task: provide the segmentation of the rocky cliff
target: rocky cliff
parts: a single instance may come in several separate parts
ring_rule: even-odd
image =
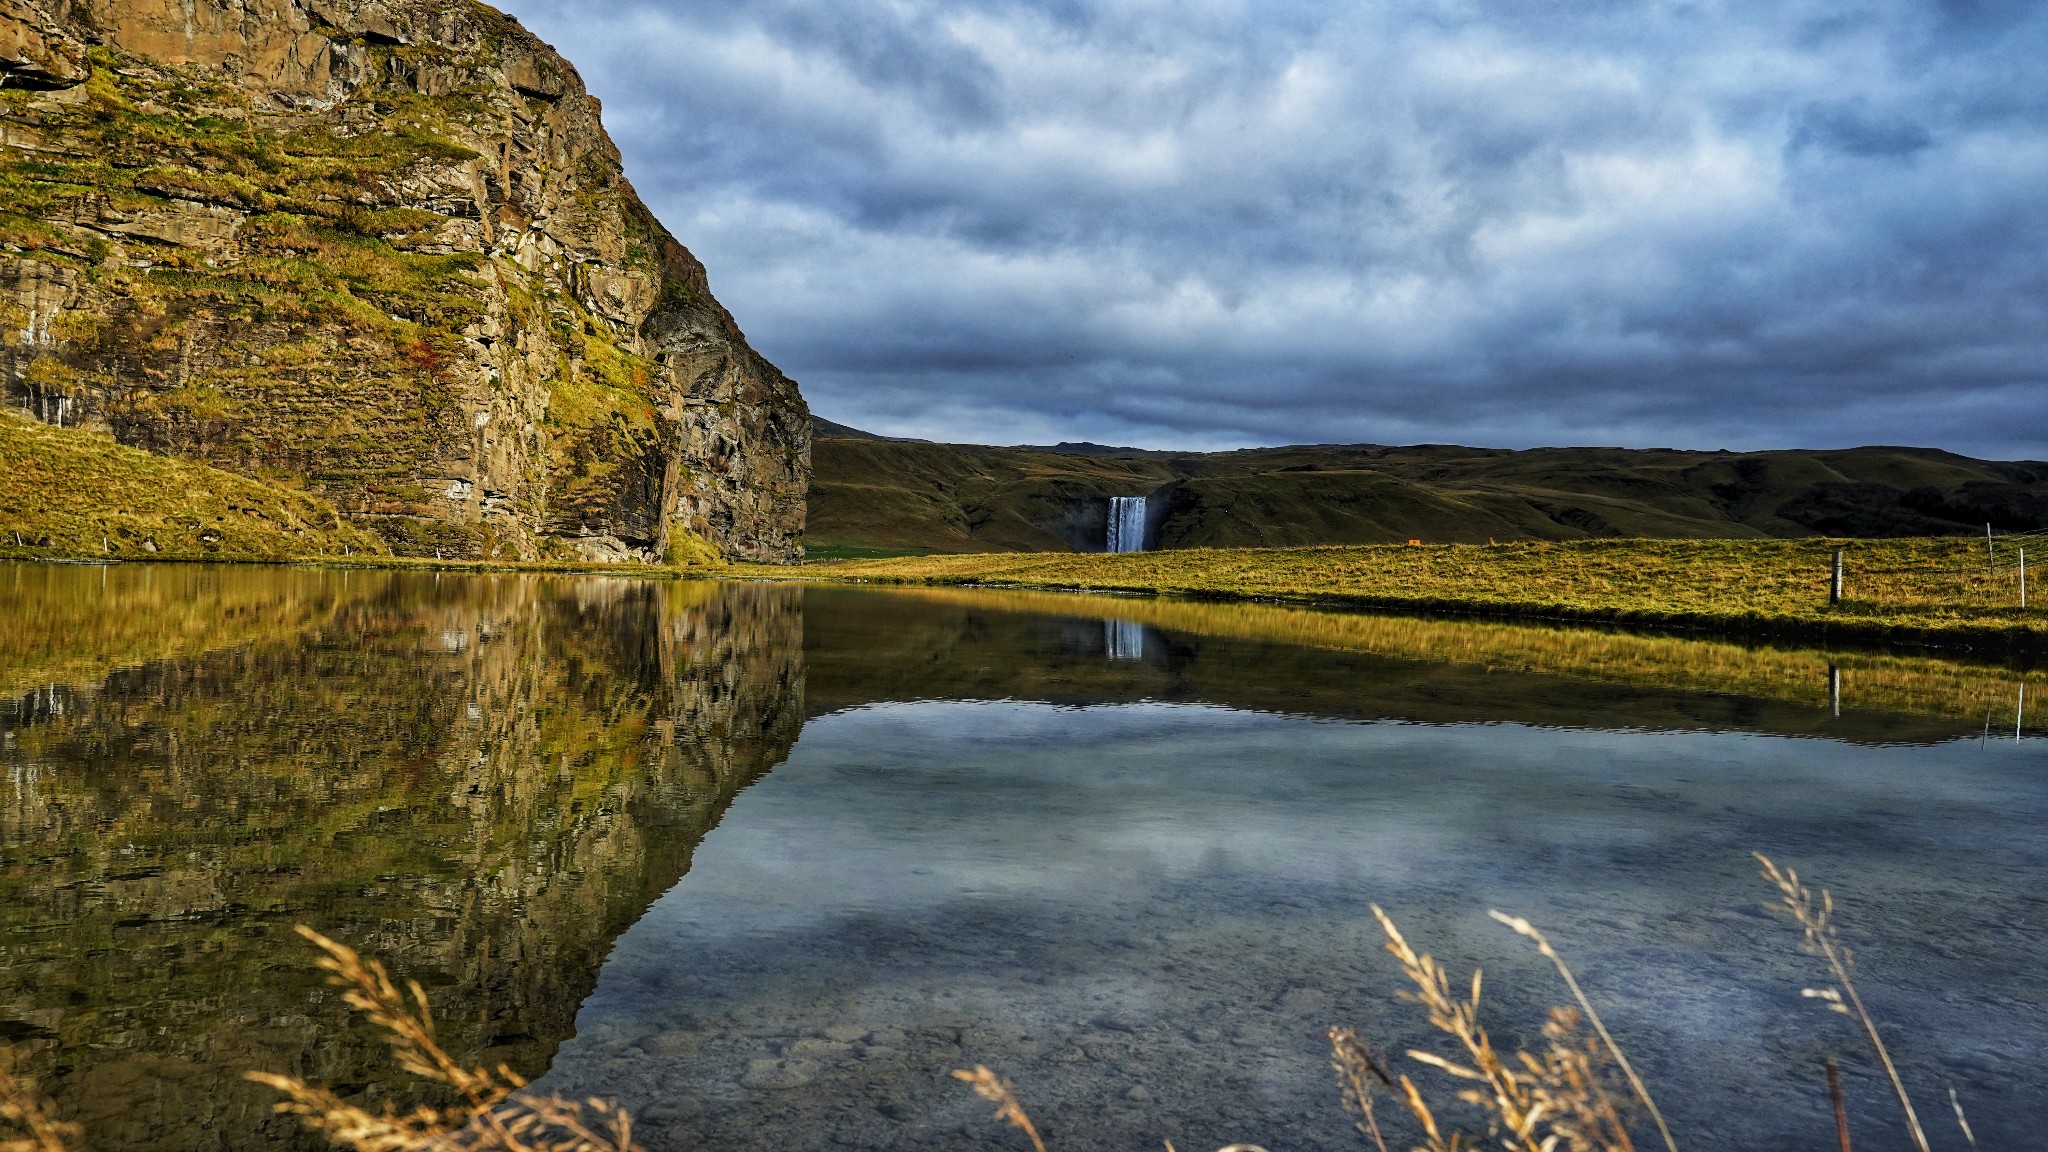
[[[9,403],[53,423],[102,427],[125,443],[316,491],[402,554],[656,559],[716,550],[732,558],[788,562],[800,557],[811,432],[798,388],[756,352],[709,290],[704,267],[641,204],[574,68],[510,17],[471,0],[0,0],[0,373]]]

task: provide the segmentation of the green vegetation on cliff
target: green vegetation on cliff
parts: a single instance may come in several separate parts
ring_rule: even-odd
[[[649,425],[648,359],[613,349],[582,305],[514,262],[448,248],[454,217],[417,208],[364,205],[365,190],[402,187],[438,166],[473,161],[479,154],[448,137],[489,110],[466,94],[385,100],[352,132],[277,127],[252,119],[249,96],[231,86],[131,67],[102,49],[77,102],[60,106],[23,92],[4,92],[8,113],[65,152],[0,148],[0,241],[30,258],[67,270],[77,289],[109,301],[97,314],[66,313],[66,339],[32,361],[26,375],[44,401],[108,394],[99,418],[127,443],[201,458],[249,475],[317,485],[347,513],[366,514],[401,554],[517,555],[489,526],[444,522],[429,516],[431,460],[466,438],[452,371],[467,357],[461,334],[486,320],[491,287],[507,293],[521,327],[567,337],[576,360],[555,363],[547,425],[559,431],[570,487],[614,458],[615,419]],[[134,367],[138,353],[181,351],[194,341],[209,346],[197,370],[176,381]],[[112,216],[126,237],[86,241],[45,221]],[[29,330],[37,319],[18,303],[0,303],[0,323]],[[601,345],[590,373],[578,371],[587,342]],[[582,376],[613,387],[590,401]],[[639,383],[638,394],[619,396],[616,378]],[[157,386],[121,388],[124,373]]]
[[[275,560],[383,553],[379,539],[343,522],[329,502],[295,490],[251,480],[198,463],[165,457],[121,445],[104,434],[50,426],[14,412],[0,412],[0,556],[47,558],[92,557]]]

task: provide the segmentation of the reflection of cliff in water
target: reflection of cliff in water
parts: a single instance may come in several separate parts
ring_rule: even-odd
[[[383,577],[349,571],[289,570],[257,566],[141,565],[79,565],[5,563],[0,572],[0,696],[18,695],[35,688],[96,684],[115,670],[265,640],[280,641],[317,626],[341,604]]]
[[[218,649],[111,672],[98,687],[44,688],[0,703],[0,1029],[26,1045],[66,1114],[82,1121],[97,1147],[226,1148],[305,1141],[270,1111],[271,1094],[239,1079],[247,1067],[292,1071],[382,1099],[393,1083],[384,1046],[317,983],[293,924],[306,921],[426,983],[452,1052],[536,1075],[566,1035],[613,939],[687,870],[693,850],[738,790],[785,757],[802,723],[801,619],[796,590],[765,586],[360,573],[296,635],[238,629]],[[333,586],[333,574],[278,573]]]

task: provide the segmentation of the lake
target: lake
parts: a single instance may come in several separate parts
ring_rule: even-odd
[[[1688,1149],[1813,1150],[1833,1140],[1821,1060],[1840,1057],[1860,1146],[1900,1146],[1897,1111],[1851,1025],[1799,994],[1827,977],[1778,915],[1749,855],[1761,849],[1834,890],[1863,988],[1938,1148],[1963,1148],[1946,1097],[1953,1086],[1985,1147],[2022,1147],[2048,1125],[2048,836],[2048,731],[2031,716],[2048,678],[2026,665],[1904,651],[1826,650],[1591,629],[1042,593],[242,567],[0,565],[0,1031],[99,1149],[314,1148],[241,1073],[252,1067],[300,1074],[375,1103],[418,1098],[318,976],[292,926],[310,923],[426,985],[448,1047],[464,1060],[507,1063],[547,1090],[618,1098],[651,1148],[1027,1147],[948,1073],[982,1063],[1011,1079],[1055,1152],[1260,1143],[1275,1150],[1365,1147],[1339,1106],[1324,1030],[1355,1025],[1383,1054],[1439,1045],[1407,1003],[1369,910],[1376,902],[1459,976],[1485,968],[1485,1022],[1503,1046],[1535,1041],[1544,1009],[1567,998],[1553,971],[1486,911],[1530,916],[1566,955]],[[1404,1058],[1401,1068],[1447,1099],[1445,1077]]]

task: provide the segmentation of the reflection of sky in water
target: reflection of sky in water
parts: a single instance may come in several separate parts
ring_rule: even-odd
[[[1821,980],[1788,926],[1760,913],[1767,894],[1746,854],[1763,848],[1837,889],[1873,1007],[1887,1023],[1930,1113],[1953,1078],[1988,1145],[2017,1146],[2048,1117],[2032,1072],[2048,1055],[2042,972],[2048,781],[2031,743],[1881,749],[1768,737],[1331,723],[1203,707],[924,703],[873,706],[810,721],[791,760],[741,796],[680,884],[623,937],[544,1087],[617,1094],[647,1117],[650,1146],[981,1145],[1003,1140],[944,1071],[984,1061],[1016,1079],[1062,1151],[1254,1139],[1279,1147],[1353,1146],[1326,1072],[1319,1029],[1345,1021],[1400,1047],[1420,1038],[1366,922],[1367,901],[1384,903],[1416,940],[1458,966],[1486,965],[1493,1026],[1507,1040],[1561,993],[1514,939],[1484,919],[1489,906],[1530,914],[1573,958],[1695,1149],[1813,1148],[1830,1135],[1817,1063],[1830,1051],[1846,1056],[1863,1140],[1882,1145],[1895,1122],[1844,1023],[1801,1004],[1798,988]]]

